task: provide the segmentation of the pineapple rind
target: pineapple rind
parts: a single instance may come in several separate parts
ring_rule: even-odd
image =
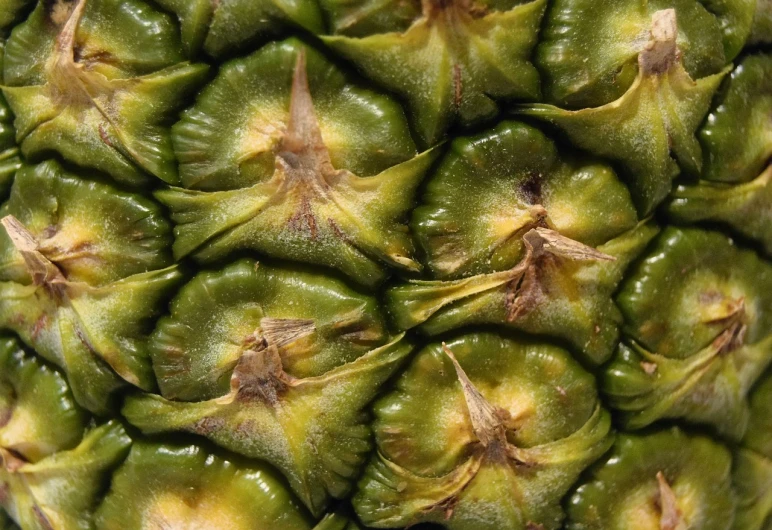
[[[696,0],[554,0],[547,11],[545,28],[541,35],[535,62],[543,78],[545,100],[561,107],[577,109],[602,106],[622,97],[634,83],[638,72],[638,56],[646,42],[643,38],[650,28],[652,14],[658,10],[673,8],[677,11],[679,28],[678,43],[681,48],[685,70],[694,80],[720,72],[728,61],[722,48],[719,20]]]
[[[348,170],[362,177],[370,177],[415,156],[416,151],[402,108],[394,99],[356,84],[351,76],[313,47],[298,38],[271,43],[244,57],[226,62],[212,81],[201,92],[194,105],[182,113],[181,119],[172,127],[172,138],[180,169],[180,183],[183,188],[207,191],[244,189],[270,179],[275,169],[276,152],[289,122],[292,81],[298,55],[304,53],[309,87],[320,130],[334,167]]]
[[[560,258],[535,268],[541,291],[550,295],[540,297],[536,303],[514,319],[510,317],[508,307],[512,294],[514,277],[510,271],[497,272],[453,281],[415,281],[390,287],[385,294],[385,305],[398,328],[405,330],[416,327],[427,335],[435,335],[465,326],[479,324],[494,324],[513,328],[532,333],[556,337],[568,341],[583,358],[598,366],[610,357],[618,337],[618,327],[622,320],[612,297],[628,266],[645,248],[658,232],[658,227],[653,222],[641,222],[632,229],[598,247],[599,251],[612,257],[615,261],[596,261],[574,262]]]
[[[0,90],[0,196],[4,199],[7,195],[14,177],[15,173],[21,165],[21,160],[15,138],[15,130],[13,127],[13,115],[5,99]],[[0,73],[2,73],[5,49],[5,40],[0,37]]]
[[[735,498],[731,482],[732,455],[724,446],[707,437],[688,434],[677,428],[638,434],[619,434],[610,453],[592,467],[588,477],[582,481],[566,503],[568,517],[565,528],[571,530],[660,530],[662,520],[661,491],[658,487],[657,474],[660,471],[674,494],[682,525],[670,528],[698,528],[702,530],[730,530],[734,516]]]
[[[329,33],[343,35],[350,37],[365,37],[376,33],[397,32],[404,32],[421,14],[422,8],[420,0],[411,0],[396,2],[388,0],[319,0],[328,19]]]
[[[733,530],[768,530],[772,521],[772,459],[743,448],[736,452],[734,466],[734,484],[737,495],[738,502]]]
[[[293,319],[310,321],[315,329],[311,335],[280,347],[284,370],[291,376],[301,378],[319,376],[338,366],[354,360],[387,340],[387,332],[376,301],[373,297],[361,295],[339,280],[299,268],[277,268],[244,259],[217,271],[200,273],[181,289],[171,304],[171,315],[160,320],[151,338],[150,347],[153,365],[162,395],[168,399],[187,401],[201,401],[225,395],[230,389],[230,379],[239,357],[261,337],[261,320],[266,319]]]
[[[274,465],[285,475],[291,487],[313,514],[320,516],[332,498],[344,498],[348,493],[370,448],[370,435],[365,408],[378,392],[380,387],[396,370],[412,350],[412,344],[401,335],[389,343],[320,376],[303,379],[280,394],[275,404],[253,396],[240,396],[238,391],[222,398],[192,403],[170,401],[152,394],[128,396],[122,410],[123,416],[145,433],[185,431],[205,436],[221,446],[243,455],[264,460]]]
[[[609,398],[611,406],[621,412],[618,417],[627,428],[639,429],[663,418],[681,418],[691,422],[712,425],[723,435],[738,442],[743,436],[750,416],[747,399],[748,392],[772,361],[772,311],[772,267],[751,251],[739,249],[723,235],[694,229],[671,228],[666,229],[649,250],[648,254],[627,277],[616,300],[625,316],[624,338],[612,362],[603,369],[602,388]]]
[[[325,57],[344,70],[346,61],[338,60],[345,52],[324,50],[315,35],[327,33],[348,38],[351,43],[379,37],[380,41],[394,43],[385,37],[407,33],[428,21],[432,29],[447,30],[445,43],[432,47],[425,66],[419,67],[412,76],[419,80],[418,96],[428,91],[424,81],[433,76],[432,66],[444,60],[443,51],[458,51],[444,85],[452,87],[450,121],[433,126],[437,141],[450,131],[453,136],[479,132],[477,126],[499,114],[512,97],[489,93],[496,77],[463,70],[475,61],[465,61],[476,48],[458,37],[464,37],[463,25],[456,24],[466,16],[474,23],[527,6],[581,5],[582,1],[543,0],[40,0],[31,20],[44,16],[47,25],[34,27],[31,23],[18,22],[34,8],[30,0],[0,0],[0,39],[8,37],[12,23],[18,24],[11,39],[15,48],[10,68],[0,66],[0,90],[15,92],[16,106],[24,111],[36,110],[23,101],[34,99],[38,88],[46,79],[46,56],[51,56],[53,40],[77,5],[87,6],[88,15],[77,25],[77,36],[71,48],[75,68],[90,75],[70,75],[70,72],[49,83],[65,94],[69,107],[81,104],[76,85],[82,81],[98,92],[104,88],[103,78],[119,88],[115,100],[123,97],[122,103],[105,109],[117,112],[119,120],[129,120],[126,129],[140,139],[116,146],[116,137],[96,114],[77,116],[68,108],[57,114],[51,112],[52,106],[39,99],[37,110],[61,124],[64,134],[29,135],[23,117],[18,116],[19,140],[27,139],[25,156],[20,156],[11,121],[13,114],[0,93],[0,198],[4,199],[23,157],[27,163],[63,158],[62,167],[51,161],[23,168],[25,184],[14,188],[16,191],[26,187],[27,205],[41,203],[54,214],[51,222],[37,216],[40,226],[27,226],[34,233],[36,250],[44,259],[56,257],[46,272],[59,271],[61,275],[37,288],[19,255],[0,231],[0,327],[13,329],[48,358],[65,367],[75,398],[97,413],[114,415],[119,391],[131,389],[130,382],[157,393],[147,349],[148,334],[157,321],[157,314],[180,286],[186,263],[165,270],[171,264],[169,226],[151,198],[141,199],[117,189],[132,189],[150,197],[155,191],[169,190],[162,180],[179,185],[178,172],[182,151],[174,151],[169,128],[178,110],[193,103],[188,97],[208,79],[205,66],[183,62],[199,59],[226,69],[222,59],[251,51],[274,38],[299,37],[308,55],[310,91],[318,91],[323,80],[313,78],[313,53],[324,51]],[[618,528],[648,530],[682,530],[696,525],[701,530],[772,530],[772,395],[764,382],[756,383],[747,400],[745,394],[772,357],[772,335],[754,336],[754,326],[769,329],[769,308],[748,308],[745,300],[730,296],[729,304],[715,303],[709,310],[685,302],[679,310],[668,310],[665,316],[677,323],[679,314],[701,311],[720,332],[703,349],[691,349],[683,359],[646,351],[628,333],[618,351],[626,350],[626,368],[620,364],[620,355],[598,373],[613,370],[629,379],[613,389],[604,401],[617,407],[611,418],[622,430],[637,429],[654,420],[655,424],[637,432],[646,438],[645,449],[672,453],[672,449],[690,445],[677,436],[658,446],[652,440],[663,423],[660,418],[673,418],[664,424],[699,423],[702,434],[715,438],[739,440],[748,419],[748,429],[741,443],[733,445],[733,492],[724,489],[720,500],[707,499],[705,511],[694,499],[705,499],[726,486],[726,450],[706,454],[698,465],[690,463],[696,478],[685,491],[678,479],[662,476],[658,492],[656,474],[639,473],[635,467],[629,476],[647,477],[646,494],[621,498],[620,489],[610,485],[598,498],[611,511],[622,514],[623,523]],[[677,188],[664,201],[667,207],[656,211],[656,223],[697,224],[742,236],[739,247],[750,246],[772,255],[772,168],[767,167],[766,106],[769,98],[764,83],[749,88],[747,66],[768,58],[766,45],[772,42],[770,0],[635,0],[647,14],[675,6],[679,24],[677,52],[672,56],[683,59],[686,71],[698,80],[704,75],[694,69],[706,68],[704,76],[719,72],[739,51],[750,30],[752,8],[757,7],[748,53],[740,56],[741,64],[713,97],[714,112],[698,137],[702,144],[703,154],[691,147],[679,149],[679,142],[670,142],[677,165],[672,159],[668,168],[668,179],[680,173]],[[318,518],[327,504],[326,496],[346,497],[366,452],[373,458],[365,478],[375,477],[384,483],[362,482],[378,494],[357,504],[364,519],[393,526],[399,512],[410,513],[416,506],[430,506],[398,524],[411,524],[421,518],[439,526],[478,530],[557,528],[564,513],[558,502],[545,501],[547,489],[534,493],[538,507],[516,496],[521,478],[535,472],[528,465],[515,461],[511,468],[492,463],[496,458],[469,458],[449,475],[419,477],[399,465],[381,469],[385,461],[369,449],[371,430],[367,409],[360,406],[359,396],[342,396],[334,410],[343,409],[357,418],[335,433],[336,422],[319,413],[309,438],[313,443],[320,430],[328,429],[325,443],[311,446],[312,455],[302,463],[312,478],[323,484],[304,493],[316,500],[310,504]],[[126,501],[96,523],[92,514],[113,474],[112,469],[127,451],[129,440],[115,422],[110,428],[117,428],[122,442],[113,446],[114,459],[86,477],[68,471],[53,480],[46,469],[46,484],[35,490],[41,495],[37,506],[30,503],[29,490],[19,488],[23,474],[54,460],[57,473],[66,459],[83,447],[67,451],[78,442],[87,413],[79,411],[79,421],[61,420],[56,408],[65,405],[78,409],[57,370],[22,353],[11,339],[0,339],[0,528],[18,530],[18,527],[6,517],[5,507],[26,527],[44,530],[98,529],[106,525],[132,526],[127,516],[140,512],[134,506],[148,482],[140,480],[140,486],[128,484]],[[554,254],[552,263],[561,263],[560,274],[552,276],[549,292],[537,311],[530,304],[512,305],[518,312],[508,312],[507,319],[514,314],[528,333],[543,334],[542,340],[573,348],[572,354],[591,370],[610,355],[618,336],[617,327],[623,320],[610,295],[637,256],[659,229],[652,221],[633,229],[637,216],[630,215],[629,203],[615,202],[603,208],[603,202],[620,194],[610,192],[620,188],[613,171],[597,160],[568,149],[565,135],[557,138],[564,168],[591,164],[606,180],[596,178],[596,187],[604,188],[604,194],[592,196],[585,185],[573,191],[568,186],[556,186],[575,206],[585,199],[581,210],[586,226],[598,236],[587,240],[588,235],[559,222],[567,219],[567,210],[557,211],[553,204],[548,208],[550,218],[542,217],[542,211],[526,211],[524,217],[541,221],[540,230],[559,229],[543,240],[546,246],[561,244],[568,254]],[[363,353],[385,340],[377,307],[370,296],[356,294],[352,282],[367,287],[370,294],[392,271],[405,274],[398,282],[417,277],[423,256],[419,250],[413,254],[412,240],[417,240],[404,223],[413,211],[413,188],[405,194],[401,183],[392,183],[390,190],[352,215],[358,220],[367,217],[369,209],[377,206],[387,209],[393,204],[389,197],[405,197],[408,205],[399,205],[393,226],[403,240],[400,249],[373,243],[387,241],[386,230],[372,229],[367,256],[376,265],[342,279],[330,270],[281,263],[281,272],[309,274],[304,287],[335,284],[368,301],[380,335],[353,329]],[[260,511],[261,523],[246,523],[248,527],[284,527],[273,513],[298,513],[296,528],[309,529],[314,523],[281,480],[274,480],[270,491],[241,486],[236,480],[209,481],[207,499],[181,503],[167,495],[145,524],[181,523],[189,526],[203,521],[203,527],[237,528],[242,518],[231,510],[240,501],[240,512]],[[601,75],[601,92],[580,93],[579,97],[601,96],[610,98],[615,89],[619,97],[636,81],[635,47],[646,46],[649,29],[645,15],[634,18],[621,5],[632,6],[634,2],[616,1],[606,7],[605,0],[592,2],[580,21],[591,45],[562,48],[565,66],[576,68],[571,74],[614,55],[613,77]],[[360,127],[322,131],[335,166],[350,169],[364,180],[403,160],[393,156],[404,156],[406,160],[415,155],[415,145],[410,141],[408,126],[420,144],[428,129],[413,119],[409,126],[402,116],[400,105],[391,102],[393,112],[385,114],[371,104],[369,109],[377,115],[365,120],[366,113],[355,112],[346,107],[341,114]],[[328,369],[345,362],[344,367],[355,365],[359,353],[330,355],[328,367],[321,355],[317,367],[303,364],[290,365],[286,355],[278,365],[282,372],[262,374],[270,375],[256,386],[272,387],[267,381],[278,376],[277,393],[266,391],[265,398],[285,397],[283,388],[306,390],[329,375]],[[539,453],[542,458],[553,457],[552,465],[569,455],[572,458],[587,457],[588,464],[610,444],[609,416],[597,407],[578,437],[586,443]],[[192,405],[200,405],[210,398],[220,405],[235,405],[238,397],[254,399],[256,394],[244,392],[242,357],[255,356],[255,345],[247,348],[233,370],[225,370],[218,389],[207,396],[195,395]],[[73,188],[79,206],[72,210],[71,219],[89,222],[89,229],[77,222],[65,228],[56,225],[60,205],[67,211],[65,186],[46,191],[45,182],[28,178],[33,170],[54,174],[53,181],[83,184]],[[302,318],[269,318],[265,329],[293,328],[302,334],[294,342],[277,347],[279,353],[303,348],[314,338],[315,326]],[[352,530],[360,528],[350,515],[349,498],[322,519],[314,530]],[[533,37],[535,45],[537,28],[541,42],[538,51],[547,48],[544,37],[566,29],[554,27],[550,14],[527,32],[513,35],[511,21],[507,30],[510,50],[515,41]],[[261,473],[268,473],[268,465],[232,455],[220,458],[221,450],[203,449],[207,462],[217,460],[236,470],[235,475],[260,466]],[[605,102],[589,102],[580,105],[553,99],[549,68],[541,63],[538,54],[535,62],[546,85],[546,98],[519,95],[517,99],[537,99],[567,107],[594,107]],[[293,61],[296,67],[301,62],[298,54],[290,53],[281,76],[272,64],[261,71],[265,82],[280,82],[285,97]],[[369,133],[389,129],[403,132],[354,150],[344,163],[336,150],[341,140],[366,145]],[[710,163],[723,160],[713,154],[707,132],[723,133],[724,160],[744,159],[729,170],[715,171]],[[471,275],[478,289],[481,277],[518,266],[521,250],[520,237],[514,239],[507,265],[460,274]],[[230,259],[233,247],[206,257],[208,240],[197,249],[195,255],[217,269],[209,275],[230,271],[223,257]],[[240,85],[211,108],[210,118],[240,111],[235,103],[246,87]],[[36,392],[25,393],[36,397],[34,405],[9,391],[8,380],[27,381],[34,374]],[[218,152],[217,141],[227,145],[234,136],[216,125],[208,136],[198,137],[199,144],[209,144],[209,154]],[[512,295],[532,301],[539,299],[525,286],[528,282],[513,282],[502,301],[509,306]],[[470,222],[485,206],[472,207],[474,195],[457,193],[457,203],[467,208],[459,219]],[[204,298],[191,305],[191,314],[229,319]],[[433,398],[431,390],[411,415],[403,414],[408,421],[427,421]],[[569,523],[570,530],[608,530],[616,527],[598,522],[597,506],[590,522]],[[175,458],[175,463],[150,458],[147,465],[158,477],[182,463],[184,459]],[[278,104],[263,96],[253,99],[262,113],[274,107],[286,116],[287,99]],[[767,274],[750,274],[748,291],[768,292]],[[322,125],[335,119],[332,107],[326,107],[316,92],[317,118]],[[392,388],[384,379],[361,382],[369,396]],[[589,304],[569,304],[578,286],[584,285],[594,297]],[[473,324],[481,305],[467,304],[458,325]],[[216,418],[206,418],[191,429],[199,435],[220,427]],[[292,443],[307,440],[291,421],[283,436]],[[302,431],[308,416],[316,414],[316,409],[295,403]],[[576,399],[562,416],[552,418],[563,422],[572,414],[587,415]],[[441,145],[417,159],[428,168],[444,149]],[[174,90],[167,91],[163,83],[147,83],[147,77],[176,77]],[[620,158],[608,162],[632,183],[630,168]],[[197,318],[190,322],[191,334],[206,335],[210,328]],[[172,433],[158,436],[166,448],[174,447],[172,440],[189,438],[189,435]],[[237,192],[245,187],[239,180],[252,177],[237,167],[231,189]],[[611,19],[618,37],[600,45],[597,40],[607,29]],[[703,283],[720,293],[732,279],[708,279]],[[18,428],[22,408],[30,417],[28,424],[40,423],[40,429]],[[400,67],[376,73],[402,81],[407,77]],[[316,309],[338,319],[341,308],[322,303]],[[128,87],[138,79],[142,97],[126,100]],[[457,452],[438,453],[431,463],[446,463],[458,457]],[[66,137],[71,132],[91,128],[91,145],[83,142],[83,137]],[[569,262],[571,251],[598,261],[583,264]],[[722,513],[703,525],[695,511],[710,515],[709,508]],[[146,217],[137,208],[124,208],[119,199],[128,197],[135,207],[144,201]],[[641,216],[649,213],[634,186],[632,189]],[[270,264],[282,252],[258,248]],[[680,127],[678,110],[666,116],[668,126]],[[288,217],[297,226],[308,220],[294,215],[305,212],[287,210]],[[679,291],[690,280],[682,278],[662,291]],[[118,186],[100,188],[104,193],[80,192],[99,188],[107,179],[114,179]],[[242,249],[233,254],[263,259],[254,249]],[[476,82],[487,99],[468,98]],[[250,324],[256,343],[265,336],[262,327]],[[31,362],[21,372],[10,366],[22,357]],[[543,409],[556,409],[555,402],[545,398],[536,399]],[[464,415],[464,399],[445,405]],[[255,425],[232,425],[231,432],[240,435]],[[615,227],[603,215],[618,215],[626,221]],[[517,428],[511,434],[521,441],[529,436],[527,429]],[[431,322],[417,328],[423,332],[443,332]],[[6,408],[16,399],[16,416],[7,421]],[[431,270],[423,278],[443,280],[440,269]],[[9,87],[11,76],[33,90]],[[329,251],[324,259],[347,260],[340,252]],[[484,388],[488,396],[500,395],[505,382],[495,389]],[[442,429],[422,428],[424,438],[442,432]],[[34,449],[16,434],[38,439]],[[295,261],[314,261],[298,253],[286,257]],[[696,324],[696,342],[704,342],[700,326],[706,322]],[[103,170],[103,174],[76,169],[78,165]],[[676,262],[676,265],[689,262],[684,256],[662,260]],[[496,320],[486,323],[486,328],[508,327]],[[448,487],[464,498],[462,502],[448,496]],[[417,63],[416,48],[412,48],[407,62]],[[444,369],[452,375],[454,367],[443,357]],[[557,76],[570,82],[576,81],[567,71]],[[728,506],[735,492],[738,499],[737,510]],[[738,271],[747,264],[741,259],[731,264]],[[508,63],[500,57],[489,63],[495,67]],[[721,115],[734,95],[733,111]],[[545,375],[544,382],[557,384],[554,374]],[[472,444],[468,455],[479,454],[480,446]],[[409,353],[394,353],[397,365]],[[282,119],[260,122],[283,127]],[[669,494],[675,499],[675,511],[667,506]],[[267,176],[273,168],[270,155],[265,165]],[[360,375],[352,369],[344,379],[356,379]],[[121,232],[139,221],[143,228]],[[99,156],[113,156],[114,168]],[[311,400],[318,404],[327,397],[322,393]],[[531,150],[535,145],[520,141],[521,148]],[[188,475],[200,481],[202,477],[188,468]],[[372,55],[384,55],[384,49],[372,48]],[[42,193],[28,193],[39,182]],[[365,166],[382,164],[384,167],[369,171]],[[271,128],[259,131],[270,140]],[[240,261],[253,272],[254,262]],[[684,462],[699,456],[673,457]],[[533,155],[549,151],[543,144]],[[431,114],[430,104],[418,110]],[[359,204],[363,197],[356,195],[351,203]],[[132,430],[136,440],[148,439]],[[606,458],[595,469],[609,466]],[[530,316],[519,311],[523,306],[531,311]],[[499,164],[508,153],[500,150]],[[257,504],[255,498],[273,497]],[[529,185],[528,196],[538,194]],[[652,200],[651,212],[661,200]],[[466,182],[459,177],[459,192]],[[225,204],[222,211],[239,205]],[[498,46],[497,56],[508,46]],[[501,329],[508,337],[520,337]],[[461,439],[469,440],[468,428]],[[693,160],[701,159],[707,170]],[[424,174],[414,176],[416,185]],[[350,99],[351,92],[338,91]],[[439,193],[450,196],[455,189]],[[179,16],[179,26],[170,14]],[[169,494],[174,487],[162,486]],[[166,10],[169,14],[161,14],[156,7]],[[562,506],[571,508],[563,497]],[[257,136],[250,136],[248,142],[256,141]],[[648,453],[640,461],[650,461]],[[731,523],[731,513],[735,512],[735,521]]]
[[[485,132],[469,137],[455,138],[434,172],[427,179],[423,199],[413,213],[411,228],[426,257],[424,263],[437,281],[505,270],[514,267],[524,254],[523,233],[544,223],[564,236],[590,246],[599,246],[635,227],[638,221],[629,193],[610,167],[596,160],[578,161],[573,157],[561,155],[552,141],[536,128],[515,121],[506,121]],[[541,205],[546,211],[534,212]]]
[[[546,4],[546,0],[537,0],[504,8],[484,6],[482,13],[471,12],[470,2],[455,0],[447,3],[437,2],[436,12],[428,13],[434,7],[425,7],[422,16],[403,32],[377,33],[359,38],[340,36],[321,37],[324,43],[351,62],[369,79],[404,98],[422,143],[426,146],[436,145],[453,124],[471,125],[492,119],[499,111],[499,100],[536,99],[539,94],[538,73],[529,60],[531,52],[536,43],[539,26]],[[430,0],[426,6],[434,5]]]
[[[55,151],[74,163],[106,172],[117,181],[137,187],[151,181],[148,173],[172,184],[177,181],[177,167],[166,122],[174,115],[189,94],[206,79],[208,65],[184,63],[178,34],[171,18],[136,0],[121,2],[114,0],[86,1],[81,20],[77,18],[79,10],[73,7],[66,21],[40,4],[25,22],[18,26],[7,43],[4,70],[4,94],[14,114],[17,139],[25,156],[33,158]],[[69,23],[75,23],[75,35],[66,43],[61,40]],[[99,60],[104,55],[111,57],[110,61]]]
[[[574,145],[597,155],[618,162],[625,170],[621,176],[628,185],[640,214],[646,216],[669,195],[673,179],[682,171],[690,175],[699,175],[702,164],[702,151],[695,135],[710,107],[713,95],[730,69],[693,81],[680,61],[676,61],[668,70],[662,73],[647,73],[640,68],[635,81],[620,99],[602,106],[572,111],[545,104],[536,104],[517,108],[516,113],[547,121],[562,130]]]
[[[747,44],[758,44],[762,43],[767,44],[772,43],[772,0],[757,0],[756,9],[751,35]]]
[[[377,452],[368,465],[352,503],[364,523],[379,528],[401,527],[429,521],[457,530],[502,529],[558,528],[563,516],[559,501],[586,467],[611,446],[610,415],[600,408],[593,380],[565,350],[525,339],[507,338],[490,332],[462,335],[447,343],[477,389],[492,405],[506,410],[506,439],[529,459],[522,464],[479,444],[466,410],[461,387],[441,345],[434,343],[421,350],[397,381],[397,387],[374,404]]]
[[[682,224],[717,222],[746,238],[756,241],[768,256],[772,256],[772,165],[760,175],[748,183],[732,184],[703,180],[693,184],[681,184],[672,191],[667,210],[668,217],[675,223]]]
[[[700,177],[705,180],[732,183],[750,182],[765,170],[772,155],[772,124],[769,119],[772,108],[772,54],[757,53],[745,57],[725,81],[718,95],[718,99],[699,134],[704,154],[704,169]],[[742,136],[743,142],[737,141]]]
[[[99,175],[87,170],[70,171],[54,160],[49,160],[40,164],[23,166],[18,172],[10,197],[0,208],[0,218],[13,214],[36,239],[41,253],[59,267],[68,280],[99,287],[132,275],[171,266],[173,261],[169,247],[173,241],[172,226],[158,204],[140,194],[122,191],[109,184],[95,180]],[[21,253],[12,245],[7,233],[3,231],[0,235],[0,280],[29,284],[32,280]]]
[[[32,4],[32,0],[0,0],[0,31],[1,31],[18,21],[19,16],[23,13],[26,8]]]
[[[627,429],[639,429],[662,419],[683,419],[687,422],[712,425],[721,435],[738,442],[745,432],[750,416],[747,394],[752,385],[772,360],[772,335],[755,344],[742,347],[727,354],[714,347],[710,346],[685,359],[671,358],[649,352],[640,347],[620,345],[614,358],[604,369],[601,388],[607,396],[610,407],[618,412],[616,419]]]
[[[757,9],[757,4],[766,0],[699,0],[709,11],[716,15],[721,28],[725,57],[727,62],[734,60],[742,50],[751,35],[755,16]]]
[[[751,417],[747,431],[743,440],[743,445],[768,459],[772,460],[772,371],[768,371],[766,375],[762,378],[754,388],[750,396]]]
[[[0,237],[3,242],[1,256],[2,261],[0,321],[45,358],[61,367],[66,373],[77,401],[92,412],[108,413],[113,392],[128,382],[149,390],[156,388],[146,347],[147,326],[157,317],[166,298],[182,278],[177,265],[173,265],[169,249],[171,228],[154,202],[137,194],[122,192],[107,184],[83,179],[52,160],[35,166],[26,166],[19,171],[9,200],[0,209],[2,216],[14,215],[35,238],[39,253],[66,278],[57,288],[33,283],[24,260],[11,244],[5,231]]]
[[[0,448],[13,451],[29,462],[36,462],[56,452],[71,449],[80,442],[89,416],[75,402],[65,379],[61,374],[43,363],[34,355],[22,350],[15,338],[0,338]]]
[[[79,445],[71,450],[58,452],[35,463],[25,463],[10,471],[3,459],[8,457],[5,452],[0,460],[0,482],[7,484],[10,494],[0,499],[0,505],[25,530],[89,530],[93,528],[92,515],[101,498],[104,485],[113,467],[123,459],[132,441],[118,422],[114,420],[88,431]]]
[[[738,498],[738,506],[734,530],[767,530],[772,522],[772,371],[768,371],[753,390],[750,396],[750,405],[751,413],[749,425],[741,447],[736,451],[733,476]]]
[[[322,33],[324,29],[323,15],[317,2],[313,0],[278,0],[270,1],[232,0],[217,2],[209,0],[157,0],[158,4],[178,15],[181,25],[183,42],[189,54],[194,55],[201,47],[209,55],[215,57],[226,57],[277,36],[289,29],[304,29],[313,33]]]
[[[163,444],[148,442],[135,442],[123,464],[114,473],[110,489],[95,516],[95,526],[101,530],[115,530],[149,528],[199,528],[249,530],[274,528],[284,530],[311,530],[311,518],[287,490],[282,482],[263,464],[246,462],[210,453],[196,445]]]
[[[624,334],[650,351],[669,358],[684,359],[707,347],[738,318],[747,327],[741,344],[752,345],[767,339],[772,329],[772,266],[751,250],[745,249],[721,233],[692,228],[668,227],[663,231],[644,257],[627,275],[616,298],[625,318]]]

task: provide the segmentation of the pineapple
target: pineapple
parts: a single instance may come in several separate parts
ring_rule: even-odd
[[[189,529],[354,530],[415,527],[466,530],[771,530],[772,514],[772,1],[763,0],[0,0],[0,529],[47,530]]]

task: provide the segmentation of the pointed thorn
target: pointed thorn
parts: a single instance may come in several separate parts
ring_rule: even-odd
[[[566,237],[556,231],[546,228],[538,227],[533,230],[542,241],[544,249],[551,253],[571,260],[580,261],[616,261],[615,257],[601,252],[592,247],[588,246]]]
[[[38,250],[39,246],[36,239],[13,214],[0,219],[0,223],[4,227],[13,245],[19,252],[23,258],[28,271],[35,285],[53,284],[54,282],[63,283],[66,281],[64,276],[60,270],[47,258]]]
[[[657,473],[657,478],[659,489],[659,502],[661,511],[660,524],[660,530],[681,530],[684,526],[681,512],[677,505],[677,499],[673,491],[661,471]]]
[[[486,447],[492,442],[497,440],[506,445],[506,437],[502,419],[503,411],[491,405],[472,383],[448,346],[443,341],[442,346],[443,351],[453,363],[458,379],[461,384],[474,432],[481,444]]]

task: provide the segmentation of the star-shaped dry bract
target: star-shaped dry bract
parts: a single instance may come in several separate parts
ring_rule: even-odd
[[[541,0],[516,5],[506,11],[494,11],[466,0],[424,0],[422,16],[403,32],[383,33],[360,38],[333,36],[322,38],[333,49],[354,63],[365,76],[404,98],[413,117],[418,134],[426,145],[436,144],[452,124],[457,123],[467,126],[495,116],[499,111],[498,100],[537,99],[539,95],[539,75],[529,59],[536,42],[546,2]]]
[[[171,237],[171,225],[164,219],[160,205],[139,195],[121,191],[110,185],[83,179],[64,169],[55,161],[50,160],[36,166],[23,166],[17,173],[10,198],[0,209],[0,217],[4,230],[0,230],[0,326],[13,331],[45,359],[61,367],[65,372],[76,400],[91,412],[108,413],[114,390],[130,384],[150,390],[155,384],[146,345],[147,324],[160,312],[162,302],[182,276],[172,261],[168,248]]]
[[[315,377],[295,378],[284,371],[285,359],[278,348],[314,332],[314,324],[290,319],[281,326],[260,326],[258,341],[239,358],[231,378],[231,391],[222,397],[196,402],[171,401],[151,394],[127,397],[122,412],[128,421],[146,433],[185,431],[205,436],[223,447],[249,457],[266,460],[282,472],[295,492],[314,514],[321,514],[332,498],[343,498],[348,494],[365,458],[370,451],[370,430],[366,422],[365,408],[412,350],[412,343],[400,336],[354,360]],[[274,332],[280,327],[284,328],[281,336]]]
[[[16,117],[15,123],[17,138],[26,157],[37,157],[53,150],[74,163],[106,172],[115,180],[135,186],[148,182],[152,175],[172,183],[177,181],[177,169],[167,124],[187,96],[206,76],[209,66],[182,62],[181,46],[171,19],[135,1],[125,3],[114,0],[76,0],[70,3],[63,0],[50,13],[42,2],[26,22],[17,28],[8,44],[4,72],[5,85],[3,92]],[[132,57],[139,50],[152,50],[144,60]],[[104,12],[121,17],[106,26]],[[125,17],[126,23],[117,35],[113,35],[113,25],[120,27]]]
[[[653,17],[651,40],[639,57],[639,71],[635,82],[620,99],[600,107],[571,111],[545,104],[529,105],[518,112],[549,121],[563,130],[575,145],[590,152],[619,162],[626,170],[627,183],[641,215],[648,215],[670,192],[672,180],[682,170],[690,174],[699,174],[702,163],[702,152],[695,133],[709,109],[713,95],[728,71],[693,81],[683,67],[676,43],[677,29],[674,9],[657,11]]]
[[[254,249],[276,257],[324,265],[338,269],[362,284],[375,285],[386,277],[385,265],[415,272],[421,266],[412,258],[413,244],[404,221],[413,201],[414,192],[435,157],[435,151],[428,151],[370,177],[360,177],[347,170],[333,167],[328,149],[323,140],[311,97],[305,66],[305,53],[300,51],[293,77],[288,121],[274,150],[274,171],[272,176],[248,188],[211,192],[174,188],[157,192],[157,197],[170,207],[176,224],[174,251],[177,258],[191,254],[202,262],[217,259],[236,249]]]

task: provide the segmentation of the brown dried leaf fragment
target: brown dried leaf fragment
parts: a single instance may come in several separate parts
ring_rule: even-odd
[[[548,297],[544,283],[547,267],[554,265],[549,259],[559,258],[575,261],[616,261],[615,257],[603,253],[593,248],[566,237],[551,229],[541,227],[537,227],[528,231],[523,237],[526,253],[518,265],[512,269],[513,279],[506,297],[507,319],[511,322],[532,310],[544,299]]]
[[[281,168],[289,180],[294,179],[316,185],[331,184],[339,172],[333,168],[329,152],[323,140],[310,91],[306,68],[306,54],[302,50],[298,55],[293,76],[290,99],[290,108],[287,126],[282,136],[276,160],[277,167]]]
[[[474,432],[481,444],[486,447],[495,441],[503,444],[507,444],[503,420],[510,419],[509,411],[491,405],[477,389],[469,379],[450,349],[443,342],[442,347],[445,354],[449,357],[455,368],[457,376],[462,387]]]
[[[304,319],[281,319],[263,318],[260,327],[255,334],[255,339],[250,348],[241,355],[231,377],[231,393],[224,397],[223,401],[260,399],[269,405],[277,405],[281,396],[289,387],[297,385],[299,380],[286,373],[283,368],[282,357],[279,349],[315,332],[315,321]]]
[[[676,10],[671,8],[655,12],[652,17],[651,38],[639,56],[639,66],[645,74],[662,74],[668,71],[677,61],[679,57],[679,53],[676,41],[678,32]]]
[[[316,329],[315,322],[309,319],[286,319],[264,318],[260,320],[260,330],[266,342],[278,348],[289,344],[314,333]]]
[[[12,243],[22,256],[28,271],[35,285],[53,287],[58,284],[66,283],[66,279],[60,270],[47,258],[39,250],[39,245],[36,239],[13,214],[0,219],[0,223],[5,228]]]
[[[525,241],[533,247],[535,257],[547,252],[557,256],[576,261],[616,261],[615,257],[602,253],[594,248],[563,236],[559,232],[546,228],[538,227],[526,234]],[[538,238],[534,236],[533,232],[535,232]]]
[[[660,525],[660,530],[686,530],[686,525],[681,512],[677,504],[677,499],[669,484],[661,471],[657,473],[657,478],[659,489],[659,504],[661,512]]]
[[[495,459],[502,458],[508,458],[518,464],[530,465],[532,461],[525,453],[525,451],[511,444],[507,439],[507,430],[513,423],[513,417],[508,410],[492,405],[479,391],[470,380],[450,349],[443,341],[442,348],[453,364],[463,391],[474,433],[480,443],[486,450],[488,456]]]

